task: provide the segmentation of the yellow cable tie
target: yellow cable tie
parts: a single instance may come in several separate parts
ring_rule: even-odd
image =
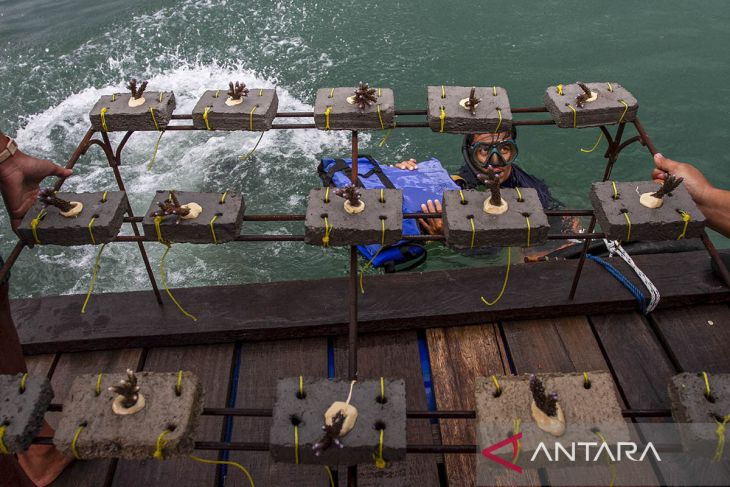
[[[364,294],[365,292],[363,284],[363,276],[365,271],[370,267],[372,263],[382,250],[384,248],[385,232],[385,219],[380,218],[382,228],[381,233],[381,242],[380,247],[378,250],[362,269],[360,273],[359,281],[361,293]]]
[[[166,429],[159,435],[156,441],[156,447],[153,453],[153,458],[157,460],[164,460],[163,450],[169,441],[164,438],[167,434],[173,432],[169,429]]]
[[[511,247],[508,247],[508,260],[507,267],[503,284],[500,292],[496,298],[492,301],[487,301],[482,295],[481,300],[488,306],[492,306],[500,300],[503,295],[507,285],[510,270],[511,262]]]
[[[584,387],[586,387],[590,386],[591,382],[586,371],[583,373],[584,383]]]
[[[159,95],[159,97],[158,101],[161,103],[163,100],[163,96],[164,98],[165,91],[161,91]]]
[[[102,253],[107,244],[105,242],[98,250],[92,270],[92,275],[89,288],[81,310],[81,314],[85,314],[86,308],[94,289],[100,267],[100,261]]]
[[[461,204],[466,204],[464,195],[463,194],[463,190],[459,190],[460,197],[461,201]]]
[[[383,402],[385,398],[384,391],[384,378],[382,375],[380,378],[380,389],[381,393],[380,395],[381,403]]]
[[[529,216],[525,216],[525,218],[527,226],[527,248],[531,247],[531,226],[529,218]]]
[[[444,99],[445,97],[445,88],[443,84],[441,86],[441,98]]]
[[[521,441],[517,440],[516,449],[511,462],[516,465],[521,449]],[[520,432],[521,419],[517,418],[513,420],[513,434],[516,435]]]
[[[631,231],[631,223],[630,219],[628,215],[628,211],[627,211],[622,214],[624,215],[628,225],[626,241],[630,241]]]
[[[214,244],[218,244],[217,239],[214,227],[214,223],[218,216],[217,214],[212,217],[212,218],[209,223],[210,228]]]
[[[325,233],[322,239],[322,244],[325,248],[329,247],[330,237],[331,232],[333,227],[328,224],[328,220],[327,216],[324,217],[325,227]]]
[[[373,452],[373,460],[374,458],[376,468],[381,469],[385,467],[386,463],[383,457],[384,429],[380,429],[379,442],[378,450],[377,454]]]
[[[335,487],[334,479],[330,468],[329,466],[325,465],[324,467],[328,477],[330,483],[330,487]]]
[[[71,450],[73,457],[77,460],[81,460],[77,450],[77,442],[82,430],[85,428],[85,424],[81,424],[77,429],[74,434],[72,438],[71,445]]]
[[[383,121],[380,108],[380,104],[377,104],[376,107],[379,120],[381,126],[381,130],[385,130],[384,122]]]
[[[299,452],[298,447],[299,447],[298,426],[294,424],[294,446],[295,464],[299,464]]]
[[[96,245],[96,241],[94,235],[92,227],[96,217],[92,217],[88,225],[88,230],[89,232],[92,245]]]
[[[111,97],[111,102],[115,102],[116,100],[116,96],[117,96],[116,94],[112,94]]]
[[[219,204],[224,204],[228,194],[228,191],[225,191],[222,195],[219,201]]]
[[[299,377],[299,397],[300,399],[304,397],[303,386],[303,377],[301,374]]]
[[[6,429],[8,425],[6,424],[0,424],[0,454],[2,454],[9,455],[10,453],[9,449],[7,447],[4,442],[4,437]]]
[[[617,474],[615,465],[613,461],[612,462],[608,456],[607,459],[607,463],[611,472],[611,479],[608,487],[613,487],[615,482],[616,476]],[[593,432],[601,439],[604,444],[608,444],[608,443],[603,434],[599,431]]]
[[[261,134],[259,138],[254,146],[247,154],[243,156],[239,156],[239,160],[244,161],[248,159],[254,153],[263,137],[264,133],[265,132],[261,132]]]
[[[620,118],[618,124],[622,123],[625,116],[627,112],[629,107],[627,103],[623,100],[617,100],[625,106],[624,110]]]
[[[180,396],[182,392],[182,381],[183,373],[182,369],[180,369],[177,375],[177,379],[175,387],[175,392],[177,396]]]
[[[683,210],[679,209],[681,210],[678,210],[681,216],[684,223],[683,229],[681,233],[678,237],[677,240],[681,240],[681,239],[685,238],[688,225],[691,219],[691,215],[687,212]]]
[[[609,81],[607,84],[608,90],[609,92],[613,92],[613,87],[611,83]]]
[[[560,96],[564,96],[563,90],[563,86],[562,84],[558,84],[556,87],[557,92]]]
[[[324,200],[325,203],[329,203],[330,202],[329,195],[330,191],[330,187],[329,186],[326,188]]]
[[[151,114],[153,122],[157,131],[160,131],[160,129],[155,116],[153,107],[150,107],[149,110]]]
[[[325,130],[330,130],[330,114],[332,110],[332,106],[327,106],[327,107],[325,111]]]
[[[103,203],[107,202],[108,196],[108,191],[104,191],[102,195],[102,197],[101,202]]]
[[[474,218],[473,216],[470,218],[467,219],[470,221],[472,231],[470,245],[470,249],[473,249],[474,245],[475,237],[475,231]]]
[[[491,378],[495,386],[495,395],[497,396],[501,395],[501,387],[497,379],[496,375],[492,375]]]
[[[24,393],[26,389],[26,385],[28,376],[27,372],[22,375],[21,380],[19,386],[19,393]]]
[[[394,119],[392,125],[379,142],[378,147],[383,147],[386,143],[391,134],[396,127],[396,122]]]
[[[233,461],[221,460],[214,460],[206,459],[191,455],[190,458],[195,461],[207,464],[220,465],[227,465],[232,466],[237,468],[243,472],[247,478],[251,487],[255,487],[254,481],[251,475],[248,470],[239,463]]]
[[[501,109],[497,109],[497,112],[499,117],[499,121],[497,126],[495,130],[495,133],[498,133],[501,127],[502,121],[503,120],[502,116]]]
[[[37,228],[40,223],[46,215],[48,211],[44,208],[39,211],[37,216],[31,221],[31,229],[35,244],[41,244],[40,240],[37,233]]]
[[[162,130],[159,134],[154,149],[152,157],[149,163],[148,162],[147,170],[150,171],[155,163],[158,152],[161,139],[165,132],[165,130]]]
[[[573,128],[576,128],[577,126],[577,113],[574,107],[570,104],[565,104],[572,110],[573,114]]]
[[[249,130],[252,131],[253,131],[253,115],[256,110],[258,107],[258,105],[254,105],[254,106],[252,109],[249,114]]]
[[[216,90],[215,95],[214,93],[214,98],[219,98],[220,94],[220,89]]]
[[[381,203],[385,203],[384,193],[384,189],[382,187],[380,190],[379,202]]]
[[[703,371],[702,373],[705,385],[705,398],[709,398],[711,394],[711,390],[707,373]]]
[[[334,91],[335,87],[331,88],[329,93],[328,98],[333,98]]]
[[[580,148],[580,152],[586,153],[590,153],[594,151],[597,148],[601,141],[603,137],[603,132],[599,132],[599,135],[596,141],[593,146],[589,149]]]
[[[101,385],[102,381],[103,373],[98,373],[95,388],[95,395],[98,397],[101,393]]]
[[[718,437],[718,441],[716,449],[712,461],[717,462],[721,460],[724,451],[725,439],[725,432],[728,421],[730,421],[730,414],[724,416],[722,421],[715,420],[717,424],[716,433]]]
[[[497,91],[496,86],[493,86],[493,96],[497,97],[495,96],[497,96]]]
[[[515,187],[516,193],[517,191],[518,198],[517,202],[523,202],[524,200],[519,187]]]
[[[182,314],[194,321],[197,321],[197,318],[193,315],[185,310],[178,302],[174,297],[168,286],[167,281],[166,274],[164,268],[164,263],[171,246],[169,243],[165,243],[166,249],[160,261],[160,273],[163,285],[164,288],[169,297]]]
[[[203,113],[203,117],[206,127],[207,131],[211,131],[213,130],[209,122],[209,112],[212,107],[213,106],[206,106]]]
[[[379,87],[378,90],[378,97],[382,96],[382,88]]]
[[[260,98],[262,95],[263,97],[263,88],[260,88],[259,93]]]
[[[440,106],[440,117],[439,115],[440,121],[440,128],[439,132],[443,134],[444,128],[444,124],[446,116],[445,108],[442,104],[442,106]]]
[[[103,107],[100,112],[100,116],[101,120],[102,128],[104,132],[109,132],[109,130],[106,121],[105,115],[108,110],[108,108],[107,107]]]
[[[615,181],[611,181],[612,185],[613,193],[613,199],[615,200],[619,198],[619,195]]]

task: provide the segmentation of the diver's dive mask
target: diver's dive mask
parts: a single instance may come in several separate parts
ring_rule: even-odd
[[[518,155],[518,151],[516,143],[514,139],[510,138],[496,143],[476,142],[467,146],[467,153],[470,163],[475,167],[482,168],[486,168],[490,165],[494,167],[503,167],[515,161]]]

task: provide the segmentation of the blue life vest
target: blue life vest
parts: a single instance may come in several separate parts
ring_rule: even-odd
[[[460,189],[436,158],[418,163],[417,170],[404,170],[388,166],[382,166],[374,159],[367,155],[361,155],[358,160],[358,186],[367,189],[393,188],[403,190],[403,213],[421,213],[421,205],[431,198],[441,200],[444,190],[456,190]],[[426,250],[422,245],[406,240],[401,240],[395,244],[386,246],[377,256],[371,265],[375,267],[383,267],[386,272],[395,272],[414,268],[426,260]],[[351,159],[337,159],[323,158],[318,169],[319,176],[325,186],[345,187],[351,184]],[[417,235],[421,233],[416,219],[403,219],[403,235]],[[380,249],[380,244],[358,245],[358,250],[365,259],[370,260]]]

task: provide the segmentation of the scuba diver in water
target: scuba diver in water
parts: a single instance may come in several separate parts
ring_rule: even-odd
[[[452,179],[463,189],[481,189],[486,186],[477,178],[477,174],[485,174],[491,167],[499,177],[501,188],[535,188],[545,210],[552,210],[562,207],[562,203],[552,196],[546,183],[539,179],[530,175],[514,163],[518,155],[516,128],[513,126],[511,131],[465,135],[461,150],[465,163],[457,175],[453,175]],[[432,219],[419,219],[419,223],[424,232],[433,235],[444,233],[442,219],[430,218]],[[580,223],[578,219],[551,218],[551,224],[558,225],[564,230],[577,231]],[[439,200],[429,200],[420,205],[423,213],[435,213],[443,211]],[[406,170],[415,170],[418,166],[414,159],[397,163],[395,167]]]

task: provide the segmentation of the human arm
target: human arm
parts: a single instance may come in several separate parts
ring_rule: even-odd
[[[661,184],[669,172],[677,177],[682,177],[685,186],[696,204],[705,217],[709,227],[730,238],[730,191],[714,187],[701,172],[691,164],[679,162],[666,158],[661,154],[655,154],[654,159],[656,167],[652,173],[652,179]]]

